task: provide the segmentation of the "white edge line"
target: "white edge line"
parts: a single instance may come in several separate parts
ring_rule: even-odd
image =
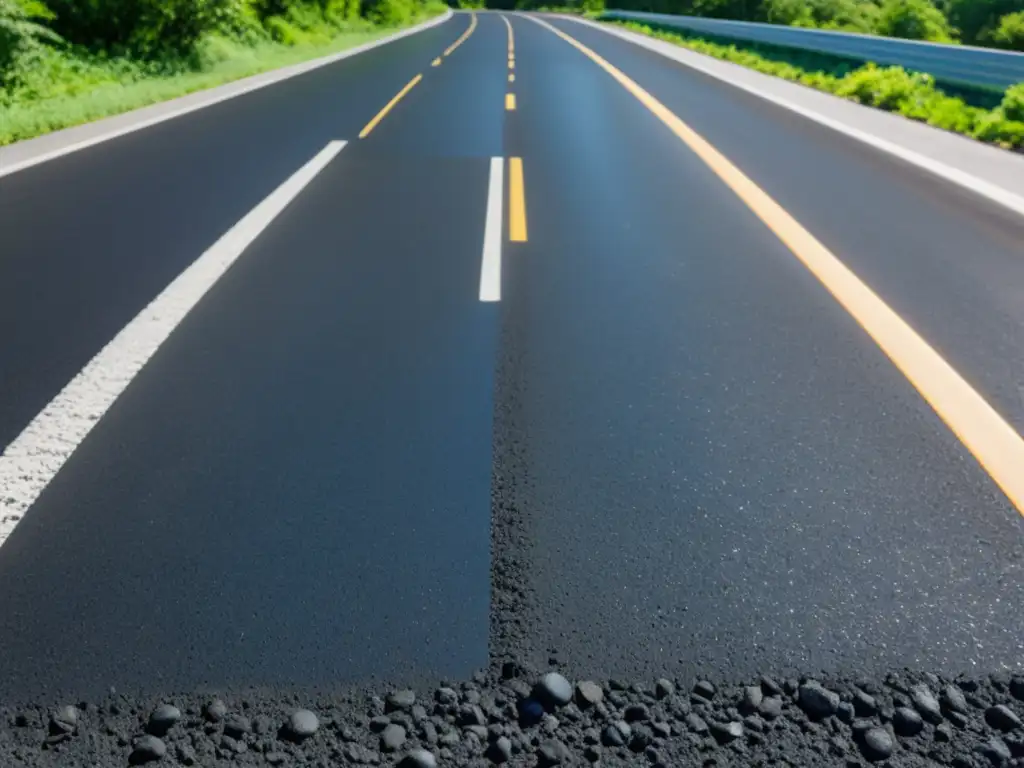
[[[503,218],[504,160],[500,157],[492,157],[490,165],[490,174],[486,212],[481,270],[479,298],[481,302],[496,302],[501,300],[501,251]]]
[[[765,93],[752,86],[738,82],[709,68],[690,61],[679,61],[654,45],[647,45],[643,38],[638,39],[626,34],[627,30],[610,29],[598,23],[572,17],[560,17],[596,28],[634,44],[648,49],[682,65],[702,72],[721,81],[759,97],[894,156],[999,204],[1020,215],[1024,215],[1024,198],[1005,189],[968,173],[841,122],[777,96]],[[683,49],[698,56],[697,52]]]
[[[0,546],[6,541],[29,508],[96,424],[190,311],[238,259],[246,249],[347,144],[343,141],[332,141],[222,236],[172,282],[80,371],[0,454]]]
[[[362,53],[438,25],[449,19],[453,14],[450,8],[447,13],[416,26],[326,57],[305,62],[275,70],[250,76],[261,81],[238,87],[246,78],[225,84],[211,89],[209,98],[82,140],[0,167],[0,178],[96,145],[255,91]],[[0,147],[0,159],[2,159],[2,150],[18,145],[16,143],[7,147]],[[109,117],[113,118],[130,115],[131,111]],[[145,109],[159,106],[159,102],[138,109]],[[221,88],[230,92],[216,94]]]

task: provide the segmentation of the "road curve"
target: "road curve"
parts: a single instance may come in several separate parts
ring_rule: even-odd
[[[295,78],[0,179],[0,440],[10,480],[12,450],[46,438],[64,466],[30,451],[23,464],[46,475],[0,550],[0,642],[10,674],[0,677],[0,700],[210,689],[340,685],[464,678],[496,657],[516,656],[544,666],[553,651],[573,676],[702,675],[733,682],[759,674],[879,675],[902,665],[943,674],[1019,667],[1024,633],[1024,520],[997,483],[862,326],[704,161],[594,60],[527,16],[480,13],[470,34],[470,15]],[[549,21],[611,64],[711,144],[823,244],[929,344],[1017,432],[1023,432],[1024,224],[1007,212],[787,111],[599,31],[558,18]],[[82,369],[106,385],[110,403],[83,402],[73,385]],[[52,403],[82,430],[80,442],[39,416]],[[334,141],[348,144],[290,187],[289,179]],[[131,358],[119,345],[142,316],[150,322]]]

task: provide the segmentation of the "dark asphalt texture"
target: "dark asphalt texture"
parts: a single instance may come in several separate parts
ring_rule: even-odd
[[[901,664],[947,674],[1021,666],[1024,627],[1024,520],[895,367],[795,258],[681,142],[594,63],[533,21],[515,15],[517,111],[504,112],[506,28],[496,14],[481,14],[478,29],[437,69],[429,65],[468,24],[461,13],[446,24],[305,75],[0,180],[0,446],[10,440],[125,323],[213,241],[333,138],[351,142],[249,249],[182,323],[58,474],[0,551],[0,642],[9,674],[0,677],[0,702],[69,694],[318,685],[466,677],[495,654],[521,654],[542,666],[554,648],[574,676],[704,674],[733,682],[764,672],[878,673]],[[1017,427],[1022,429],[1023,225],[992,207],[757,99],[581,24],[556,24],[623,69],[734,161],[901,313]],[[530,241],[504,244],[503,302],[477,301],[489,159],[523,157]],[[358,130],[418,72],[425,77],[363,141]],[[490,574],[512,561],[524,591],[509,602]]]

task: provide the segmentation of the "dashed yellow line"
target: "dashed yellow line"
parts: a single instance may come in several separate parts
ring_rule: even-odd
[[[359,133],[359,138],[362,139],[368,135],[388,113],[422,78],[422,74],[417,74],[396,96],[391,99],[385,107],[380,110],[377,114]]]
[[[510,92],[506,94],[505,101],[505,107],[507,111],[514,111],[516,108],[516,98],[515,94]]]
[[[509,20],[505,15],[500,15],[507,28],[508,38],[508,56],[510,60],[514,58],[514,37],[512,25]]]
[[[515,81],[515,75],[511,73],[508,76],[508,82],[511,83]]]
[[[792,252],[872,338],[992,478],[1020,513],[1024,516],[1024,439],[962,378],[958,372],[907,323],[792,216],[706,140],[634,81],[585,45],[544,21],[531,16],[532,20],[543,26],[576,48],[609,74],[659,119],[705,163]],[[513,158],[512,177],[516,173]]]
[[[510,157],[509,162],[509,230],[510,240],[514,242],[527,242],[527,229],[524,180],[522,159],[518,157]]]
[[[450,55],[456,49],[473,33],[477,25],[477,18],[475,13],[471,13],[471,20],[468,29],[450,46],[444,51],[443,56],[446,57]]]
[[[441,62],[442,64],[442,60],[440,57],[436,57],[430,64],[434,67],[440,66]]]

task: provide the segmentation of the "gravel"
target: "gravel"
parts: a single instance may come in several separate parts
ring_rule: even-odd
[[[514,675],[488,674],[420,690],[308,692],[232,694],[226,691],[215,701],[196,695],[166,696],[163,701],[141,701],[117,694],[96,702],[33,704],[0,709],[0,766],[40,768],[85,768],[142,764],[205,767],[339,765],[421,768],[472,765],[544,766],[567,765],[765,766],[769,765],[910,768],[936,766],[1021,768],[1024,764],[1024,725],[1020,724],[1022,707],[1011,678],[945,679],[904,670],[880,680],[792,679],[781,686],[759,679],[743,681],[643,680],[577,680],[518,661]],[[551,707],[547,712],[532,697],[542,692]],[[541,710],[536,718],[521,717],[531,704]]]

